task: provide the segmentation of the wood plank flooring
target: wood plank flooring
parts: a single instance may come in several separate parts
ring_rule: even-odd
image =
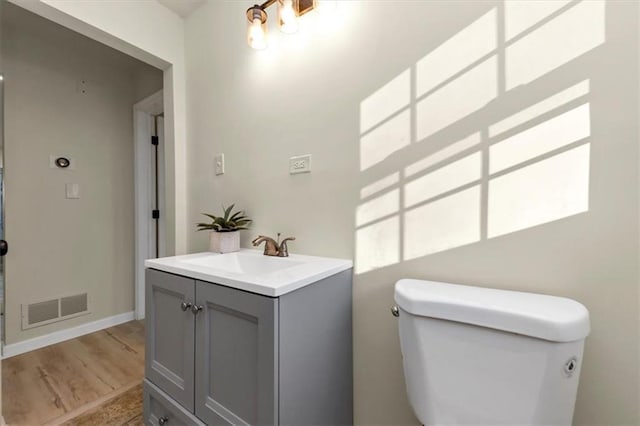
[[[138,320],[127,323],[3,360],[2,365],[3,394],[2,409],[5,420],[9,425],[32,425],[57,424],[56,419],[68,419],[70,413],[82,411],[83,406],[95,406],[95,402],[116,395],[129,389],[142,381],[144,374],[144,323]]]

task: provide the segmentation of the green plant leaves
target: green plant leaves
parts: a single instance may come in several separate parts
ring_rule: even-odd
[[[211,219],[211,223],[197,223],[197,231],[208,230],[219,232],[232,232],[232,231],[248,229],[252,221],[245,215],[244,211],[239,211],[233,212],[234,204],[233,204],[226,208],[223,205],[223,216],[217,216],[206,213],[201,213]]]
[[[227,223],[229,221],[229,217],[230,213],[232,210],[234,206],[234,204],[233,204],[226,209],[225,209],[223,205],[224,215],[224,219]]]

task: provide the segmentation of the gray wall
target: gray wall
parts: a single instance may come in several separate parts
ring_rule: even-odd
[[[245,247],[254,235],[282,233],[299,237],[290,247],[290,252],[355,258],[354,317],[355,416],[357,424],[416,424],[405,394],[396,322],[389,314],[394,284],[399,278],[412,277],[569,296],[585,304],[591,312],[592,332],[587,342],[575,416],[575,424],[639,424],[638,231],[638,8],[637,2],[565,2],[429,1],[342,2],[334,17],[323,18],[314,13],[303,17],[299,35],[285,37],[270,23],[271,47],[263,52],[248,49],[243,2],[209,2],[186,22],[189,153],[189,222],[197,223],[201,212],[219,211],[220,205],[235,202],[255,219],[253,230],[243,233]],[[288,157],[308,153],[313,155],[312,174],[289,176]],[[206,235],[194,231],[188,228],[190,251],[206,250]],[[212,160],[218,151],[226,153],[227,173],[216,178]]]
[[[105,46],[7,3],[2,18],[2,51],[5,75],[6,173],[6,236],[11,245],[6,271],[6,343],[9,344],[73,326],[133,310],[134,294],[133,246],[133,104],[162,88],[162,72]],[[91,314],[81,317],[25,331],[21,331],[21,304],[35,302],[88,291]],[[75,170],[60,171],[49,167],[49,154],[72,155],[78,163]],[[65,183],[80,183],[81,199],[65,200]],[[78,91],[79,80],[87,80],[87,93]]]

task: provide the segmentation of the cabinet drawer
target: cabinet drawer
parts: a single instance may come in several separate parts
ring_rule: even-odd
[[[156,426],[160,425],[171,426],[182,425],[180,426],[194,425],[205,425],[200,421],[191,413],[187,411],[181,406],[174,401],[158,388],[146,380],[144,382],[144,424]]]

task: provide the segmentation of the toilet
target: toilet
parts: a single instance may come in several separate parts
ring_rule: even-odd
[[[439,425],[571,425],[582,362],[584,341],[590,330],[589,313],[583,305],[571,299],[544,295],[409,279],[396,282],[394,296],[397,306],[391,310],[398,318],[401,349],[405,380],[409,401],[419,421],[426,426]]]

